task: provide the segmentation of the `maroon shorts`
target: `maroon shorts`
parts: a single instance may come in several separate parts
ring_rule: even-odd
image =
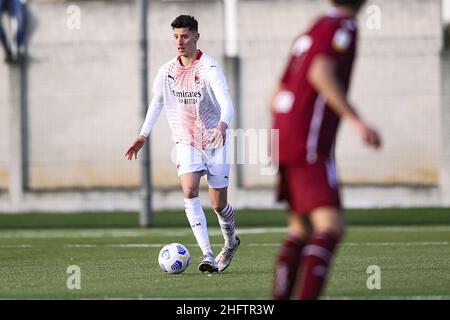
[[[280,166],[278,175],[277,197],[278,201],[286,200],[291,210],[298,214],[308,214],[314,209],[326,206],[341,208],[339,188],[339,183],[337,177],[335,164],[332,160],[322,161],[318,160],[317,162],[311,165],[308,164],[299,166]]]

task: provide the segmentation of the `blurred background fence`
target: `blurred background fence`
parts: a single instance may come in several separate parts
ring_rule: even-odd
[[[125,160],[124,154],[127,147],[138,134],[143,121],[140,87],[139,4],[134,0],[82,1],[34,0],[28,2],[29,22],[28,63],[24,66],[0,64],[0,212],[44,211],[135,210],[139,208],[139,162]],[[450,206],[450,63],[445,18],[446,5],[439,0],[368,0],[368,4],[359,17],[360,43],[351,92],[351,99],[361,114],[381,131],[385,146],[379,153],[364,147],[351,129],[344,124],[338,138],[337,149],[338,168],[343,184],[344,203],[350,207],[415,206]],[[329,6],[327,0],[239,0],[237,17],[239,72],[239,128],[254,132],[270,128],[270,119],[267,102],[283,70],[293,39]],[[222,0],[149,0],[149,93],[158,67],[176,55],[169,23],[180,14],[192,14],[199,20],[199,48],[215,57],[226,67],[224,43],[224,5]],[[166,117],[162,114],[151,135],[153,202],[155,209],[182,208],[183,204],[175,168],[171,158],[173,149]],[[275,175],[262,175],[263,160],[255,164],[242,164],[238,173],[235,166],[229,195],[236,207],[267,208],[277,207],[274,194]],[[236,87],[232,77],[228,77],[231,87]]]

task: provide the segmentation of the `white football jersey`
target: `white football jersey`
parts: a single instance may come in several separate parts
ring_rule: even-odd
[[[229,127],[234,111],[226,79],[218,62],[208,55],[199,51],[197,58],[191,65],[184,67],[180,61],[180,56],[172,59],[161,67],[155,79],[153,90],[154,96],[148,110],[144,124],[141,131],[141,135],[148,136],[162,109],[165,108],[167,118],[175,141],[184,144],[189,144],[200,149],[209,149],[210,135],[209,130],[216,127],[219,121],[225,122]]]

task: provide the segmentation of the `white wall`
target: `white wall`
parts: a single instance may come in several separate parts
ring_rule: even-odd
[[[30,187],[37,189],[49,189],[95,187],[133,187],[139,184],[138,162],[124,160],[125,149],[138,133],[142,122],[140,101],[139,38],[139,18],[137,2],[132,0],[102,1],[41,1],[30,2],[34,28],[29,47],[30,57],[29,79]],[[440,53],[442,48],[441,11],[440,0],[371,0],[368,4],[377,6],[381,13],[381,29],[372,30],[366,26],[370,16],[364,9],[359,18],[361,32],[359,54],[354,73],[351,97],[361,114],[381,130],[385,144],[381,152],[376,153],[364,147],[345,124],[339,135],[337,153],[341,177],[345,183],[395,185],[439,185],[441,136],[440,117],[441,108]],[[239,46],[242,63],[242,123],[244,128],[267,129],[270,122],[267,106],[267,100],[281,73],[293,38],[327,8],[329,1],[293,0],[239,0]],[[201,38],[198,47],[223,61],[223,8],[220,0],[182,1],[150,1],[150,89],[159,66],[176,54],[171,37],[170,22],[180,13],[192,14],[199,19]],[[153,174],[155,188],[179,188],[174,166],[170,159],[173,146],[169,138],[170,132],[163,112],[152,134]],[[9,155],[10,128],[7,121],[10,109],[8,68],[0,63],[0,189],[8,187],[8,167],[12,160]],[[246,166],[244,173],[245,186],[273,186],[274,177],[259,175],[260,166]],[[68,5],[77,5],[81,10],[81,30],[68,30]]]

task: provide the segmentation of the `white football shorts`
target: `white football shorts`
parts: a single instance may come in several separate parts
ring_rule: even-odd
[[[178,176],[188,173],[197,172],[201,172],[204,176],[206,173],[206,179],[210,188],[218,189],[228,187],[229,181],[230,162],[229,159],[229,145],[227,142],[225,145],[215,149],[209,149],[203,150],[195,148],[190,145],[184,145],[179,143],[176,145],[177,163],[177,170]]]

